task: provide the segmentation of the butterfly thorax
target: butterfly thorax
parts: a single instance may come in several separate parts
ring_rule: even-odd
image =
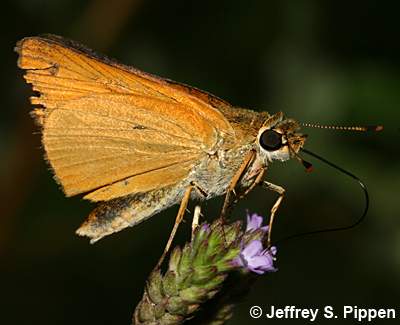
[[[269,115],[265,112],[260,113],[245,109],[238,108],[228,109],[223,112],[234,129],[235,136],[228,135],[224,138],[220,147],[212,154],[206,155],[193,169],[187,179],[195,183],[207,193],[207,197],[198,192],[193,194],[194,198],[206,199],[225,194],[228,187],[233,177],[240,167],[246,155],[252,150],[257,154],[246,171],[239,186],[246,189],[252,182],[247,175],[255,174],[257,170],[265,167],[258,157],[257,133],[265,120]]]

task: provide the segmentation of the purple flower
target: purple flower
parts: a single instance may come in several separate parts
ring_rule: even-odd
[[[201,231],[209,233],[207,232],[210,232],[210,225],[206,223],[204,223],[201,227]]]
[[[247,215],[247,221],[246,232],[249,231],[255,231],[259,229],[260,229],[265,232],[267,232],[269,227],[267,226],[261,227],[263,221],[263,217],[258,215],[255,213],[254,212],[251,216],[248,212]]]
[[[276,254],[276,247],[272,247],[268,249],[264,249],[261,240],[253,240],[246,246],[242,249],[238,257],[237,257],[232,261],[235,266],[242,267],[250,271],[254,272],[258,274],[263,274],[266,272],[273,272],[277,270],[273,265],[274,257]]]

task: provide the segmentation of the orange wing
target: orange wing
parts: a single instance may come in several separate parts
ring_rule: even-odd
[[[43,106],[34,110],[34,115],[42,126],[43,142],[49,162],[54,170],[56,178],[62,186],[67,196],[90,192],[84,198],[94,201],[102,201],[134,193],[144,192],[175,183],[187,176],[197,161],[207,153],[213,153],[225,140],[234,138],[234,131],[217,106],[223,106],[227,104],[201,91],[147,74],[98,56],[81,46],[54,36],[24,38],[18,43],[16,49],[19,54],[18,66],[26,71],[25,78],[41,96],[30,98],[33,104]]]

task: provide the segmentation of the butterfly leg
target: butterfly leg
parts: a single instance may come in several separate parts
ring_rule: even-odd
[[[192,238],[193,240],[194,233],[197,228],[198,227],[200,218],[202,215],[201,211],[201,207],[198,205],[196,205],[194,210],[192,224]]]
[[[252,150],[248,152],[239,168],[233,177],[230,183],[226,192],[226,194],[220,217],[223,218],[227,215],[228,211],[231,206],[232,196],[232,194],[236,195],[235,188],[239,181],[246,171],[248,167],[254,158],[255,156],[255,152],[256,151]]]
[[[278,185],[265,181],[262,184],[265,189],[271,190],[278,193],[279,195],[278,199],[275,202],[272,208],[271,207],[271,212],[269,221],[269,225],[267,243],[267,247],[270,247],[271,243],[271,239],[272,227],[274,220],[274,219],[276,212],[280,206],[283,199],[284,198],[285,190],[284,188]]]
[[[240,200],[246,196],[258,185],[263,181],[263,179],[265,172],[265,168],[261,168],[263,169],[260,169],[255,179],[251,185],[242,193],[238,196],[237,197],[233,203],[235,204]]]
[[[179,226],[183,219],[190,197],[193,187],[193,185],[189,185],[186,190],[181,202],[176,218],[174,226],[171,232],[163,253],[160,258],[155,268],[155,270],[159,268],[161,265],[170,248]]]

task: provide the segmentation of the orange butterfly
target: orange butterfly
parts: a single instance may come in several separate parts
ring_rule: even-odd
[[[56,180],[60,183],[67,197],[84,193],[84,199],[100,202],[84,224],[77,230],[78,234],[90,237],[92,242],[126,227],[134,225],[181,201],[177,221],[181,220],[189,198],[206,199],[226,194],[223,215],[234,200],[250,191],[255,185],[263,181],[264,171],[272,160],[286,160],[297,155],[305,140],[305,136],[297,133],[298,125],[294,120],[284,118],[282,113],[271,115],[234,107],[222,100],[200,90],[148,74],[98,55],[78,44],[53,35],[25,38],[17,44],[16,50],[19,54],[18,66],[25,71],[25,78],[40,95],[31,98],[32,104],[39,106],[32,113],[42,128],[42,140],[47,159],[54,171]],[[283,196],[284,188],[264,181],[268,188],[278,192],[280,196],[272,211],[272,217]]]

